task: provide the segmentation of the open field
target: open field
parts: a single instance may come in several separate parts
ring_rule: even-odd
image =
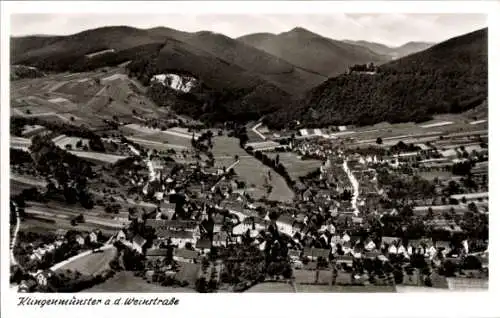
[[[301,160],[297,154],[290,152],[283,152],[279,153],[273,153],[268,155],[274,160],[278,154],[280,162],[284,165],[288,172],[290,176],[293,180],[297,180],[301,176],[303,176],[317,169],[322,165],[321,161],[317,160]]]
[[[43,132],[47,130],[46,129],[44,126],[38,125],[29,126],[27,125],[22,132],[22,135],[27,138],[29,138],[33,137],[33,136]]]
[[[14,136],[11,136],[10,141],[10,147],[13,148],[24,150],[28,151],[27,150],[31,144],[31,140],[27,138],[18,137]]]
[[[28,187],[38,187],[45,188],[47,184],[47,182],[41,178],[37,178],[28,176],[23,176],[11,173],[10,175],[11,183],[12,181],[18,184],[24,184]]]
[[[78,157],[95,161],[103,163],[115,163],[119,160],[126,158],[125,156],[110,154],[94,152],[86,151],[69,151],[69,152]]]
[[[396,291],[394,286],[376,286],[372,285],[364,286],[357,286],[351,285],[347,286],[335,285],[330,286],[328,285],[312,285],[296,284],[297,292],[302,293],[393,293]]]
[[[190,288],[161,286],[156,284],[150,284],[140,277],[133,276],[133,272],[123,271],[118,273],[114,276],[103,283],[86,290],[83,292],[94,293],[103,292],[144,293],[193,293],[196,291]]]
[[[417,174],[421,177],[429,181],[431,181],[435,179],[433,178],[445,179],[447,180],[451,178],[453,175],[450,171],[431,171],[429,172],[418,172]]]
[[[189,263],[183,262],[178,262],[179,267],[180,265],[179,271],[175,274],[175,278],[180,281],[185,281],[189,282],[189,286],[193,288],[195,287],[195,283],[200,269],[200,264]]]
[[[55,271],[63,272],[66,270],[78,271],[84,275],[89,275],[98,274],[104,271],[109,267],[109,263],[115,256],[117,252],[116,248],[112,247],[114,248],[105,249],[98,253],[91,253],[85,256],[77,258],[70,262],[62,266]]]
[[[173,144],[162,142],[152,140],[148,140],[149,136],[144,136],[144,139],[141,138],[131,137],[130,136],[126,138],[146,148],[150,149],[154,149],[158,151],[164,151],[170,149],[178,150],[180,151],[189,149],[188,146],[176,144]]]
[[[143,126],[136,124],[129,124],[119,128],[124,134],[128,135],[128,138],[134,139],[134,138],[138,140],[138,143],[145,143],[151,145],[156,145],[157,143],[172,147],[176,147],[191,148],[191,136],[186,134],[180,133],[174,130],[170,130],[163,131],[159,129],[154,129]]]
[[[29,202],[25,210],[27,215],[52,219],[57,222],[60,226],[71,227],[70,220],[80,214],[84,214],[85,221],[83,224],[94,229],[99,228],[118,230],[122,228],[129,223],[128,218],[121,214],[116,214],[106,213],[103,207],[99,206],[95,206],[92,210],[87,210],[77,204],[73,205],[65,205],[64,203],[52,202],[47,203]]]
[[[117,162],[119,160],[126,158],[126,156],[88,151],[70,150],[69,152],[76,156],[81,158],[86,159],[99,163],[104,163],[104,164]],[[65,149],[66,145],[71,145],[71,149],[76,149],[76,143],[81,140],[83,145],[88,145],[89,140],[87,139],[76,137],[70,137],[63,135],[61,135],[51,140],[59,147]],[[10,144],[12,148],[28,151],[28,149],[31,144],[31,140],[27,138],[15,137],[11,137]]]
[[[252,156],[250,156],[239,146],[239,142],[236,138],[226,137],[221,137],[217,136],[214,139],[213,155],[216,160],[215,166],[224,166],[228,167],[229,162],[233,163],[235,154],[239,156],[239,163],[234,166],[234,170],[238,176],[244,180],[247,185],[247,192],[255,198],[258,199],[266,195],[265,184],[265,180],[269,171],[271,174],[271,183],[273,188],[269,197],[270,200],[285,201],[293,201],[294,193],[287,185],[284,179],[270,168],[266,166]]]
[[[72,226],[68,220],[64,221],[59,219],[54,223],[44,222],[43,220],[27,218],[21,222],[20,229],[24,231],[35,232],[43,234],[49,232],[55,232],[59,229],[71,230],[75,230],[83,232],[91,232],[98,229],[102,231],[103,234],[110,236],[116,234],[118,230],[100,226],[100,227],[93,225],[85,223]]]
[[[10,196],[20,194],[23,190],[32,188],[35,187],[31,184],[19,181],[11,178],[10,181]]]
[[[269,172],[270,172],[271,178],[270,182],[272,186],[272,190],[268,198],[271,200],[283,201],[288,202],[293,200],[294,195],[293,191],[289,188],[284,179],[270,168],[262,164],[261,162],[254,158],[242,158],[237,165],[233,168],[237,175],[244,179],[248,187],[249,187],[248,192],[254,197],[258,199],[259,198],[266,195],[265,188],[265,181]],[[255,184],[255,188],[251,186]]]
[[[241,157],[244,156],[248,156],[248,154],[239,146],[239,142],[237,138],[221,136],[217,136],[213,138],[214,147],[212,151],[215,158],[220,157],[229,157],[227,156],[233,157],[237,155]]]
[[[139,115],[150,115],[154,118],[159,115],[157,108],[152,102],[142,95],[137,94],[134,90],[140,85],[126,76],[124,69],[118,67],[109,70],[105,73],[99,71],[69,74],[65,73],[49,75],[45,77],[11,82],[11,109],[13,115],[28,117],[36,116],[48,120],[68,123],[76,125],[84,124],[94,127],[97,123],[102,124],[102,119],[110,119],[114,116],[132,116],[134,110]]]
[[[474,130],[488,130],[488,120],[469,113],[461,114],[449,114],[437,115],[433,120],[422,123],[399,123],[397,124],[381,123],[374,125],[353,128],[336,136],[341,139],[348,138],[354,138],[356,144],[371,144],[375,145],[378,137],[382,138],[384,145],[388,146],[393,145],[400,141],[407,143],[424,143],[428,141],[432,141],[439,140],[439,136],[449,134],[462,133],[467,134],[467,132]],[[479,114],[482,116],[487,116],[487,114]]]
[[[265,283],[260,283],[248,289],[246,292],[251,293],[294,293],[294,290],[291,284],[278,282],[263,282]]]
[[[64,135],[60,135],[60,136],[53,138],[52,141],[59,147],[64,149],[67,145],[71,145],[71,149],[75,149],[78,147],[76,146],[79,141],[82,141],[82,146],[86,145],[88,148],[89,142],[89,140],[84,138],[75,137],[71,137]]]

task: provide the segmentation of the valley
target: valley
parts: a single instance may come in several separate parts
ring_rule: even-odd
[[[488,279],[489,154],[486,28],[438,43],[410,42],[397,48],[365,41],[334,40],[299,27],[280,33],[257,33],[235,38],[209,31],[187,32],[166,28],[102,27],[67,36],[11,37],[10,141],[11,279],[23,292],[391,292],[426,286],[433,289],[455,289],[453,279]]]

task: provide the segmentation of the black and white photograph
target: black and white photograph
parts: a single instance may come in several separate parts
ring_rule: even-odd
[[[9,214],[2,207],[2,240],[8,240],[9,252],[2,250],[2,263],[9,261],[8,292],[17,295],[84,293],[98,297],[107,293],[149,294],[190,294],[319,293],[323,294],[405,293],[489,293],[489,70],[489,19],[487,13],[449,12],[322,12],[320,1],[317,12],[274,13],[104,12],[35,12],[10,14],[7,41],[8,68],[8,88],[2,90],[2,203],[9,202]]]
[[[153,16],[150,20],[173,21],[189,30],[166,24],[148,28],[134,26],[150,19],[146,16],[125,16],[126,25],[108,25],[102,15],[23,14],[11,17],[10,157],[11,283],[20,292],[402,292],[423,290],[488,288],[488,66],[486,16],[459,14],[399,16],[404,27],[398,29],[398,15],[345,14],[353,29],[343,33],[329,31],[337,24],[331,16]],[[296,19],[304,23],[283,32],[274,31]],[[233,36],[258,26],[259,31],[268,24],[272,30]],[[420,24],[428,24],[435,32],[423,34]],[[64,25],[75,34],[60,34]]]

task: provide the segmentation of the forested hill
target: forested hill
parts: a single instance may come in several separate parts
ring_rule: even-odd
[[[335,76],[344,72],[349,65],[361,63],[368,63],[372,62],[378,64],[390,60],[389,56],[378,54],[365,47],[328,38],[312,32],[299,26],[289,31],[274,35],[269,33],[259,33],[242,36],[238,40],[280,58],[306,70],[313,73],[328,77]]]
[[[488,95],[487,86],[488,80],[487,29],[481,29],[440,43],[424,51],[382,65],[375,75],[361,74],[343,75],[330,79],[309,92],[306,98],[296,105],[293,111],[289,108],[281,110],[265,119],[270,125],[279,127],[294,119],[299,119],[303,125],[317,126],[345,124],[366,125],[386,121],[391,122],[424,121],[439,113],[457,113],[473,108],[486,100]]]

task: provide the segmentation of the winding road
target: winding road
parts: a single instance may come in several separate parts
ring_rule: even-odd
[[[212,186],[211,191],[214,191],[216,186],[222,181],[225,180],[225,176],[224,176],[220,179]],[[228,171],[236,166],[240,161],[238,160],[236,161],[228,167],[227,166],[226,171]]]
[[[256,129],[259,128],[262,124],[263,123],[259,123],[257,124],[252,128],[251,129],[252,131],[258,135],[261,139],[266,140],[266,137]]]
[[[343,167],[344,170],[348,176],[353,188],[353,195],[351,201],[352,206],[354,213],[355,216],[358,216],[359,212],[359,210],[357,206],[357,202],[359,195],[359,184],[357,180],[352,172],[349,168],[347,162],[347,160],[344,160]]]
[[[10,246],[10,261],[11,265],[18,265],[18,263],[16,259],[14,254],[14,250],[13,250],[16,244],[17,238],[19,232],[21,221],[19,214],[19,209],[18,211],[17,205],[15,205],[16,217],[16,226],[14,232],[14,233]]]

